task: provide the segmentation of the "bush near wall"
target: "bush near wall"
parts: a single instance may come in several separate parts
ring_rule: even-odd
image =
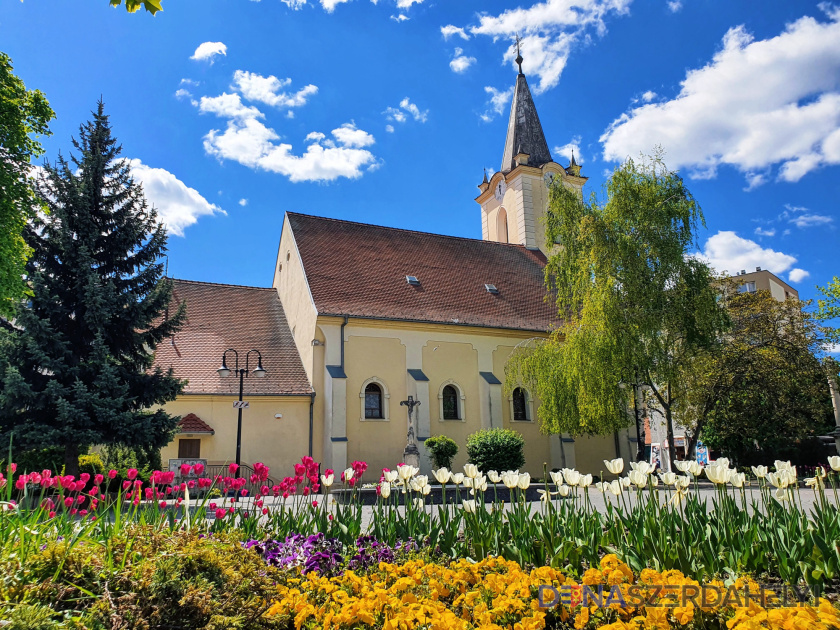
[[[456,442],[450,438],[444,435],[439,435],[428,438],[425,442],[425,447],[429,452],[435,468],[443,468],[452,469],[452,461],[457,454],[459,449]]]
[[[467,440],[467,451],[470,463],[475,464],[481,472],[517,470],[525,464],[524,451],[524,439],[521,434],[510,429],[493,428],[491,429],[484,429],[470,435]]]

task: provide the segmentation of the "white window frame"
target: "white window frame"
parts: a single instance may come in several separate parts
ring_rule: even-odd
[[[520,389],[524,392],[525,398],[526,420],[514,420],[513,390],[508,398],[509,402],[510,418],[510,423],[534,423],[534,418],[533,399],[529,391],[523,385],[518,385],[514,389]]]
[[[360,401],[361,407],[360,422],[386,422],[390,420],[389,407],[389,402],[390,394],[386,384],[381,378],[373,376],[369,378],[362,384],[360,392]],[[365,390],[369,384],[375,384],[379,386],[382,393],[382,399],[381,401],[383,418],[365,418]]]
[[[444,423],[459,422],[466,423],[466,407],[465,402],[466,398],[462,388],[456,381],[449,379],[440,385],[438,394],[439,406],[439,422]],[[446,386],[451,386],[457,391],[458,419],[449,420],[444,419],[443,398],[443,392]]]

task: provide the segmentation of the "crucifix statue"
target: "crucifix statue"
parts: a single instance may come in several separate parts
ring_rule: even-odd
[[[400,402],[400,405],[408,407],[408,421],[407,444],[404,450],[403,463],[419,468],[420,460],[420,455],[416,440],[414,425],[414,420],[413,416],[415,407],[421,405],[420,401],[416,401],[412,396],[408,396],[408,399]]]

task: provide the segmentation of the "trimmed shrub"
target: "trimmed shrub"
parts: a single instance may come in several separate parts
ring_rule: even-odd
[[[98,474],[104,474],[105,470],[104,465],[100,456],[98,453],[90,453],[79,457],[79,469],[81,473],[87,473],[93,477]]]
[[[430,455],[435,468],[446,468],[451,469],[452,465],[452,461],[457,454],[459,449],[455,441],[444,435],[438,435],[428,438],[425,442],[425,446]]]
[[[524,438],[517,432],[510,429],[494,428],[481,430],[470,435],[467,440],[467,451],[470,463],[475,464],[482,473],[491,470],[499,471],[517,470],[525,464],[524,452]]]

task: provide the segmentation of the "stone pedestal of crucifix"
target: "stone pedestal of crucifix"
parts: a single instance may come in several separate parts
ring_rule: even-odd
[[[418,402],[412,396],[408,396],[408,400],[399,402],[401,406],[406,406],[408,410],[408,421],[407,444],[404,450],[403,457],[403,464],[410,465],[419,468],[420,464],[420,453],[417,445],[414,424],[414,409],[422,403]]]

